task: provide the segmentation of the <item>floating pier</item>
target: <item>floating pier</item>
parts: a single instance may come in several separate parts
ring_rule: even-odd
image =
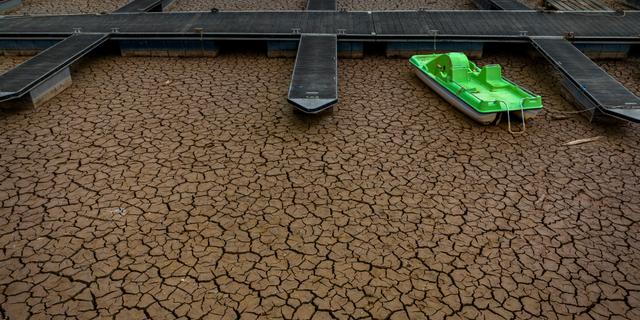
[[[602,114],[636,122],[640,121],[640,99],[591,60],[571,43],[563,38],[553,37],[532,37],[531,41],[534,46],[561,74],[563,78],[562,84],[573,103],[586,110],[593,120]]]
[[[271,46],[268,52],[296,52],[297,56],[288,98],[291,103],[304,112],[315,113],[325,109],[337,101],[337,72],[336,61],[341,52],[362,52],[364,42],[386,43],[388,53],[394,50],[424,52],[443,50],[468,51],[464,49],[481,51],[484,43],[532,43],[564,74],[566,86],[575,85],[574,96],[585,95],[587,99],[578,103],[600,113],[640,123],[640,115],[635,105],[637,98],[592,62],[572,44],[562,38],[569,39],[586,52],[612,52],[617,57],[625,56],[631,46],[640,44],[640,11],[628,11],[623,14],[604,12],[589,12],[587,24],[584,12],[548,12],[528,10],[426,11],[346,12],[325,10],[290,11],[142,13],[125,13],[97,15],[33,16],[13,16],[0,18],[0,51],[15,47],[22,42],[33,45],[34,41],[53,41],[78,34],[98,33],[108,35],[110,40],[119,44],[123,54],[150,55],[216,55],[219,41],[262,41]],[[8,81],[19,71],[19,67],[2,76]],[[10,88],[3,95],[7,97],[20,95]],[[615,94],[605,95],[605,88],[615,88]],[[34,78],[44,78],[42,70],[34,74]],[[51,65],[51,74],[57,74],[58,69]],[[566,67],[576,61],[582,61],[571,68]],[[606,85],[598,86],[599,81]]]
[[[589,14],[587,24],[584,13],[578,12],[555,13],[531,11],[400,11],[378,12],[288,11],[248,12],[200,12],[107,14],[103,15],[31,16],[15,16],[4,18],[0,26],[0,38],[58,37],[72,34],[76,28],[83,32],[112,33],[113,39],[178,39],[251,40],[296,40],[303,33],[337,34],[339,41],[434,41],[456,41],[527,42],[527,36],[562,36],[573,34],[575,38],[586,41],[603,40],[613,43],[628,42],[640,42],[640,11],[628,11],[623,15],[604,13]]]
[[[336,35],[317,34],[303,34],[301,36],[288,95],[288,101],[293,104],[296,108],[306,113],[317,113],[326,109],[338,101],[337,87],[337,39]]]
[[[396,42],[392,41],[387,42],[386,47],[386,57],[396,57],[409,58],[414,55],[428,53],[435,53],[439,52],[443,53],[452,51],[466,53],[464,54],[471,58],[481,58],[484,50],[484,43],[479,41],[477,42],[469,42],[445,41],[437,40],[437,34],[434,34],[432,41],[400,41]]]
[[[75,34],[42,52],[0,76],[0,102],[22,98],[26,98],[26,102],[34,106],[40,105],[72,84],[69,69],[70,65],[101,44],[108,39],[108,34]]]
[[[337,57],[338,51],[337,38],[336,34],[301,34],[298,44],[296,58],[287,100],[299,110],[305,113],[318,113],[330,107],[337,102],[338,97],[337,88]],[[308,0],[306,8],[307,11],[336,11],[336,0]]]

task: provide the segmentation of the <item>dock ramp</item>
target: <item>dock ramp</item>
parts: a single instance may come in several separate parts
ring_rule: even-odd
[[[530,37],[531,41],[534,46],[561,74],[563,78],[563,86],[574,97],[574,102],[591,112],[592,118],[597,117],[599,113],[635,122],[640,122],[640,99],[586,56],[570,42],[560,37]]]
[[[337,102],[338,97],[337,92],[337,39],[336,35],[316,34],[302,34],[300,40],[288,95],[288,101],[301,111],[307,113],[317,113],[328,108],[332,105]]]

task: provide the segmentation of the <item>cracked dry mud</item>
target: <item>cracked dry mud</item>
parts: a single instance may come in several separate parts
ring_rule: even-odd
[[[172,11],[207,11],[213,8],[224,10],[252,11],[255,10],[303,10],[306,6],[306,0],[276,0],[272,1],[250,0],[233,1],[223,0],[176,0],[168,9]]]
[[[126,4],[130,0],[104,0],[100,1],[82,0],[62,0],[58,1],[38,0],[23,0],[22,5],[11,14],[69,14],[92,13],[111,12]],[[269,1],[247,0],[236,1],[224,0],[176,0],[168,7],[168,11],[207,11],[213,8],[224,10],[303,10],[306,5],[306,0],[279,0]],[[396,1],[382,0],[337,0],[337,7],[341,10],[412,10],[421,9],[444,10],[471,10],[477,8],[471,0],[400,0]],[[618,0],[601,0],[605,4],[615,10],[630,10],[631,8],[622,1]],[[543,7],[543,1],[537,0],[521,0],[532,8]]]
[[[399,0],[395,1],[383,0],[336,0],[338,10],[354,10],[358,11],[377,10],[415,10],[420,9],[443,10],[472,10],[477,8],[471,0]],[[305,8],[306,4],[306,0],[285,0],[269,1],[247,0],[238,1],[216,0],[176,0],[169,9],[173,11],[207,11],[213,8],[224,10],[301,10]],[[603,3],[615,10],[630,10],[631,8],[619,0],[602,0]],[[521,0],[532,8],[542,8],[544,5],[544,1],[536,0]]]
[[[92,13],[111,12],[123,6],[129,2],[129,0],[102,0],[98,1],[92,0],[59,0],[55,1],[49,0],[22,0],[22,5],[10,14],[77,14]]]
[[[349,10],[367,11],[370,10],[416,10],[420,9],[443,10],[462,10],[475,9],[477,8],[471,0],[446,0],[442,1],[430,0],[399,0],[395,1],[379,0],[338,0],[337,3],[338,9]]]
[[[7,112],[0,114],[0,317],[27,319],[116,317],[120,319],[165,318],[387,318],[523,318],[640,319],[639,224],[640,214],[639,125],[595,126],[576,115],[561,120],[551,110],[575,110],[561,98],[544,61],[509,54],[489,55],[478,63],[500,62],[509,78],[543,95],[548,110],[529,124],[526,135],[512,138],[503,126],[479,126],[449,106],[413,75],[406,60],[369,56],[362,60],[339,60],[340,100],[334,111],[311,117],[295,114],[285,99],[294,60],[268,58],[262,53],[244,54],[232,53],[209,59],[99,57],[84,61],[73,71],[74,85],[38,109]],[[637,57],[628,61],[602,64],[638,94]],[[576,146],[562,146],[567,140],[604,135],[602,140]]]
[[[222,10],[303,10],[306,6],[307,0],[292,0],[264,1],[250,0],[236,1],[214,0],[176,0],[169,9],[173,11],[205,11],[215,8]],[[470,0],[446,0],[442,1],[426,0],[400,0],[396,1],[380,0],[336,0],[338,10],[414,10],[423,8],[432,9],[474,9],[475,7]]]

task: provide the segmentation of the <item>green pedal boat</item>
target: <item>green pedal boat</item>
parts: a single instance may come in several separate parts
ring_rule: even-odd
[[[442,54],[415,55],[409,60],[421,80],[459,110],[473,119],[483,124],[489,124],[495,121],[500,114],[505,113],[516,115],[524,121],[536,116],[542,108],[541,97],[523,89],[501,76],[501,67],[497,65],[489,65],[479,68],[462,53],[448,53]]]

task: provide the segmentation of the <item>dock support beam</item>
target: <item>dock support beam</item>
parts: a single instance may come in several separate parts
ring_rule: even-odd
[[[337,35],[313,34],[303,34],[301,36],[294,68],[288,95],[288,101],[294,105],[297,109],[305,113],[318,113],[328,108],[337,102],[338,98],[337,89]]]
[[[296,56],[299,41],[273,40],[269,40],[266,42],[267,48],[267,56],[271,58],[291,58]]]
[[[272,41],[267,41],[267,56],[271,58],[291,58],[296,57],[299,43],[299,41]],[[340,41],[337,45],[337,56],[340,58],[355,58],[353,59],[363,58],[364,54],[364,43],[357,41]]]
[[[171,57],[214,57],[218,55],[219,51],[219,46],[215,41],[211,40],[153,40],[119,40],[120,51],[122,56]]]
[[[29,105],[36,107],[45,103],[72,85],[72,80],[69,67],[66,67],[55,74],[48,79],[37,85],[32,89],[25,98],[25,102]]]
[[[631,49],[631,44],[621,44],[599,43],[573,43],[576,47],[591,59],[623,59],[627,58]]]
[[[54,45],[59,42],[59,40],[47,39],[27,39],[29,40],[21,39],[0,39],[0,55],[7,55],[32,56]]]
[[[442,42],[438,41],[436,42],[388,42],[386,46],[386,57],[393,57],[408,58],[414,55],[419,54],[456,51],[465,53],[469,58],[482,58],[484,45],[482,42]]]

